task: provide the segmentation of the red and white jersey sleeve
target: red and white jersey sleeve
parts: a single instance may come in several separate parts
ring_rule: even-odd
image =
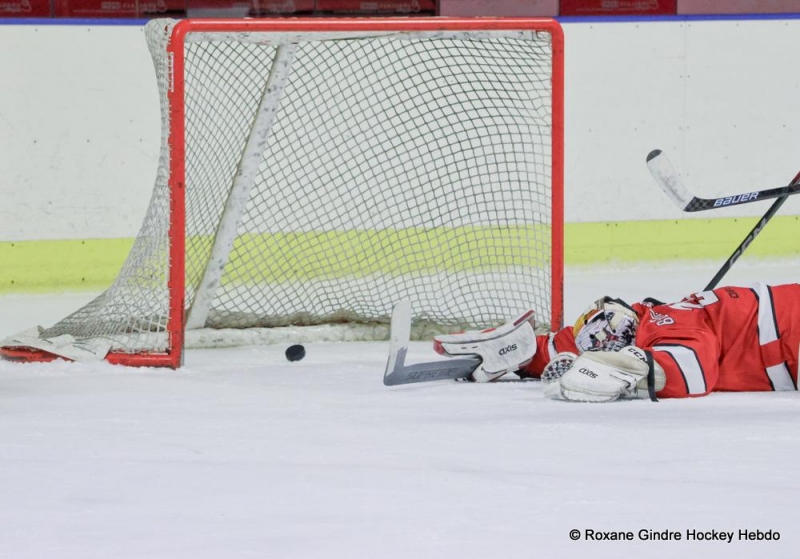
[[[704,300],[692,296],[676,304],[652,306],[639,304],[633,306],[640,318],[635,342],[638,347],[652,351],[654,359],[665,370],[667,382],[664,388],[657,394],[661,397],[680,397],[704,395],[712,391],[719,378],[719,362],[721,354],[719,339],[712,327],[707,315],[702,306]]]

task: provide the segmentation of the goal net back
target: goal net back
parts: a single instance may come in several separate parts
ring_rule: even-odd
[[[460,20],[420,19],[340,20],[153,20],[145,27],[160,89],[163,131],[157,178],[147,215],[130,254],[114,284],[93,302],[40,334],[44,339],[67,335],[79,342],[106,345],[111,359],[131,364],[178,364],[186,330],[215,329],[209,338],[221,339],[228,330],[333,324],[384,326],[370,332],[386,332],[393,305],[404,298],[412,301],[415,324],[450,330],[492,327],[531,307],[540,323],[561,325],[562,242],[562,36],[554,20]]]

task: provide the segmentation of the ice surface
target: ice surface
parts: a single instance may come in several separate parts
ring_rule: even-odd
[[[0,557],[228,558],[233,557],[322,558],[622,557],[797,557],[800,504],[800,398],[797,393],[719,394],[692,400],[585,405],[546,401],[536,380],[477,385],[447,381],[388,388],[381,383],[388,343],[307,344],[307,358],[292,364],[283,358],[284,346],[189,351],[186,366],[178,372],[66,363],[27,365],[0,363]],[[649,296],[672,300],[702,288],[718,267],[712,264],[595,271],[568,270],[566,316],[573,318],[592,300],[607,294],[634,300]],[[0,299],[0,336],[57,320],[92,297],[85,295],[5,297]],[[800,262],[738,264],[725,283],[790,282],[800,277]],[[680,531],[683,541],[572,542],[568,535],[571,528],[636,532],[641,529]],[[685,541],[686,529],[734,531],[734,542]],[[739,529],[780,531],[780,542],[738,542]],[[426,343],[412,343],[410,362],[437,358]]]

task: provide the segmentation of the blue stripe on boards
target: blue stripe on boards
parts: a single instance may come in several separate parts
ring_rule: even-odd
[[[766,14],[752,13],[745,14],[703,14],[681,15],[654,15],[598,16],[559,16],[555,18],[561,23],[577,24],[584,23],[631,23],[656,22],[728,21],[743,20],[791,20],[800,19],[800,13],[770,13]],[[26,25],[101,26],[144,26],[151,18],[36,18],[0,18],[0,25]]]
[[[150,19],[133,19],[89,18],[0,18],[0,25],[54,26],[144,26]]]
[[[703,14],[681,15],[647,15],[635,16],[631,15],[621,16],[559,16],[555,18],[562,24],[585,23],[595,24],[600,23],[631,23],[654,22],[680,22],[713,21],[760,20],[791,20],[800,19],[800,13],[779,13],[759,14]]]

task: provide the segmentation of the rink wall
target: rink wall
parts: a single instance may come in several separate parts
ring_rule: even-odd
[[[644,164],[646,154],[655,147],[666,151],[687,182],[700,195],[713,196],[787,184],[800,168],[800,40],[800,18],[756,19],[661,19],[614,21],[563,21],[566,40],[566,159],[565,180],[566,256],[568,264],[697,258],[724,260],[767,207],[764,203],[689,217],[675,209],[653,183]],[[160,136],[159,99],[141,25],[10,25],[0,24],[0,170],[0,292],[101,287],[113,279],[144,216],[156,171]],[[752,255],[790,257],[800,255],[800,196],[790,200],[750,249]]]

